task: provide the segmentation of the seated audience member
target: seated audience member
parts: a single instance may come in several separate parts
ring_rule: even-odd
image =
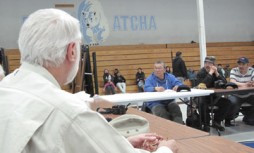
[[[218,64],[217,67],[219,74],[225,78],[226,78],[225,75],[225,70],[223,69],[222,64]]]
[[[225,83],[227,82],[225,78],[220,75],[215,64],[215,57],[213,56],[207,56],[205,59],[204,63],[204,67],[197,73],[197,82],[198,84],[202,83],[206,85],[207,88],[214,88],[215,86],[215,82],[219,80],[223,82],[221,83]],[[219,101],[214,106],[218,106],[218,110],[214,111],[214,118],[213,127],[214,127],[221,131],[224,131],[225,129],[221,124],[221,123],[225,118],[228,114],[229,110],[229,108],[231,105],[230,101],[226,99],[220,97],[214,97],[214,99],[219,98]],[[206,96],[204,97],[200,97],[200,102],[201,102],[199,111],[201,114],[201,119],[204,126],[203,129],[205,131],[209,131],[210,119],[210,117],[208,109],[208,105],[211,104],[211,100],[210,96]]]
[[[154,72],[146,79],[145,84],[145,89],[144,87],[145,92],[162,92],[166,90],[172,90],[176,91],[179,85],[183,84],[173,75],[165,72],[165,65],[163,61],[158,61],[154,63]],[[168,99],[170,100],[165,100],[149,102],[146,103],[146,107],[148,107],[154,115],[177,122],[178,123],[183,124],[182,113],[179,106],[174,99]]]
[[[120,71],[116,68],[115,70],[114,68],[114,77],[116,77],[118,72]]]
[[[126,93],[126,79],[121,75],[119,71],[116,73],[116,75],[114,79],[115,84],[122,93]]]
[[[236,83],[239,88],[251,87],[254,87],[254,70],[253,68],[249,66],[249,59],[245,57],[242,57],[238,59],[237,64],[238,62],[238,67],[233,68],[230,73],[230,82]],[[243,115],[244,115],[243,120],[246,124],[254,125],[254,94],[252,93],[246,93],[244,94],[235,94],[228,96],[228,99],[234,104],[231,109],[232,111],[232,116],[235,117],[239,111],[242,104],[245,102],[252,104],[251,108],[245,111],[242,111]],[[226,124],[230,126],[231,125],[230,120],[235,119],[233,118],[227,118],[225,122],[226,122]]]
[[[0,81],[5,77],[5,73],[3,69],[2,65],[0,65]]]
[[[106,95],[116,94],[115,93],[115,87],[116,89],[114,82],[114,77],[109,73],[108,69],[105,69],[104,72],[103,76],[104,84],[104,90]]]
[[[166,66],[166,71],[167,73],[171,73],[170,67],[168,66]]]
[[[192,87],[195,87],[196,85],[197,73],[191,68],[189,68],[187,72],[188,79],[191,81]]]
[[[138,87],[138,91],[141,92],[145,91],[144,90],[145,78],[145,74],[142,70],[142,68],[138,68],[137,70],[136,77],[136,83]]]
[[[1,107],[0,130],[0,153],[62,153],[97,153],[101,152],[114,153],[138,153],[142,152],[146,153],[150,152],[149,148],[145,145],[145,142],[152,143],[156,142],[158,149],[154,152],[163,153],[170,153],[178,151],[175,140],[164,140],[160,141],[161,137],[155,134],[143,134],[127,138],[127,140],[114,129],[108,123],[100,114],[91,110],[87,103],[76,95],[61,90],[60,86],[71,82],[77,73],[80,57],[80,48],[81,38],[80,25],[79,21],[63,11],[55,9],[42,9],[33,13],[26,19],[21,28],[18,39],[19,49],[21,53],[21,67],[4,78],[0,84],[0,109]]]
[[[225,78],[229,78],[230,76],[230,71],[231,71],[229,63],[228,65],[227,63],[224,69],[225,73]]]

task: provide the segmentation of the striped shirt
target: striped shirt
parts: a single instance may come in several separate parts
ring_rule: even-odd
[[[241,74],[239,68],[237,67],[235,68],[233,68],[230,73],[230,79],[233,79],[237,81],[237,82],[244,83],[251,81],[254,81],[254,69],[252,67],[248,67],[248,70],[246,74]]]

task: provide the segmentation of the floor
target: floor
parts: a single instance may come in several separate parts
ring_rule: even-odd
[[[229,127],[225,127],[225,131],[221,132],[221,136],[225,138],[236,142],[249,141],[254,141],[254,126],[247,125],[242,122],[242,117],[244,116],[239,116],[235,121],[235,126]],[[184,122],[186,119],[186,112],[187,106],[184,104],[180,104],[180,107],[182,111],[183,115]],[[218,132],[213,128],[211,128],[210,134],[213,135],[218,135]]]

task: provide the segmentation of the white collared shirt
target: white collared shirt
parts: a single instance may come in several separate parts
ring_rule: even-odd
[[[86,103],[82,101],[74,95],[60,89],[59,85],[55,79],[47,70],[42,67],[32,65],[24,62],[21,67],[10,74],[0,83],[0,152],[3,153],[83,153],[123,153],[146,152],[144,151],[134,149],[129,142],[107,123],[105,119],[96,112],[92,111]],[[166,147],[162,147],[156,152],[172,152]]]

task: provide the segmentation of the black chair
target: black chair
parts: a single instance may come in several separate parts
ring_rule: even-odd
[[[151,111],[147,106],[147,102],[143,102],[142,106],[141,107],[141,111],[147,112],[148,113],[153,113]]]

